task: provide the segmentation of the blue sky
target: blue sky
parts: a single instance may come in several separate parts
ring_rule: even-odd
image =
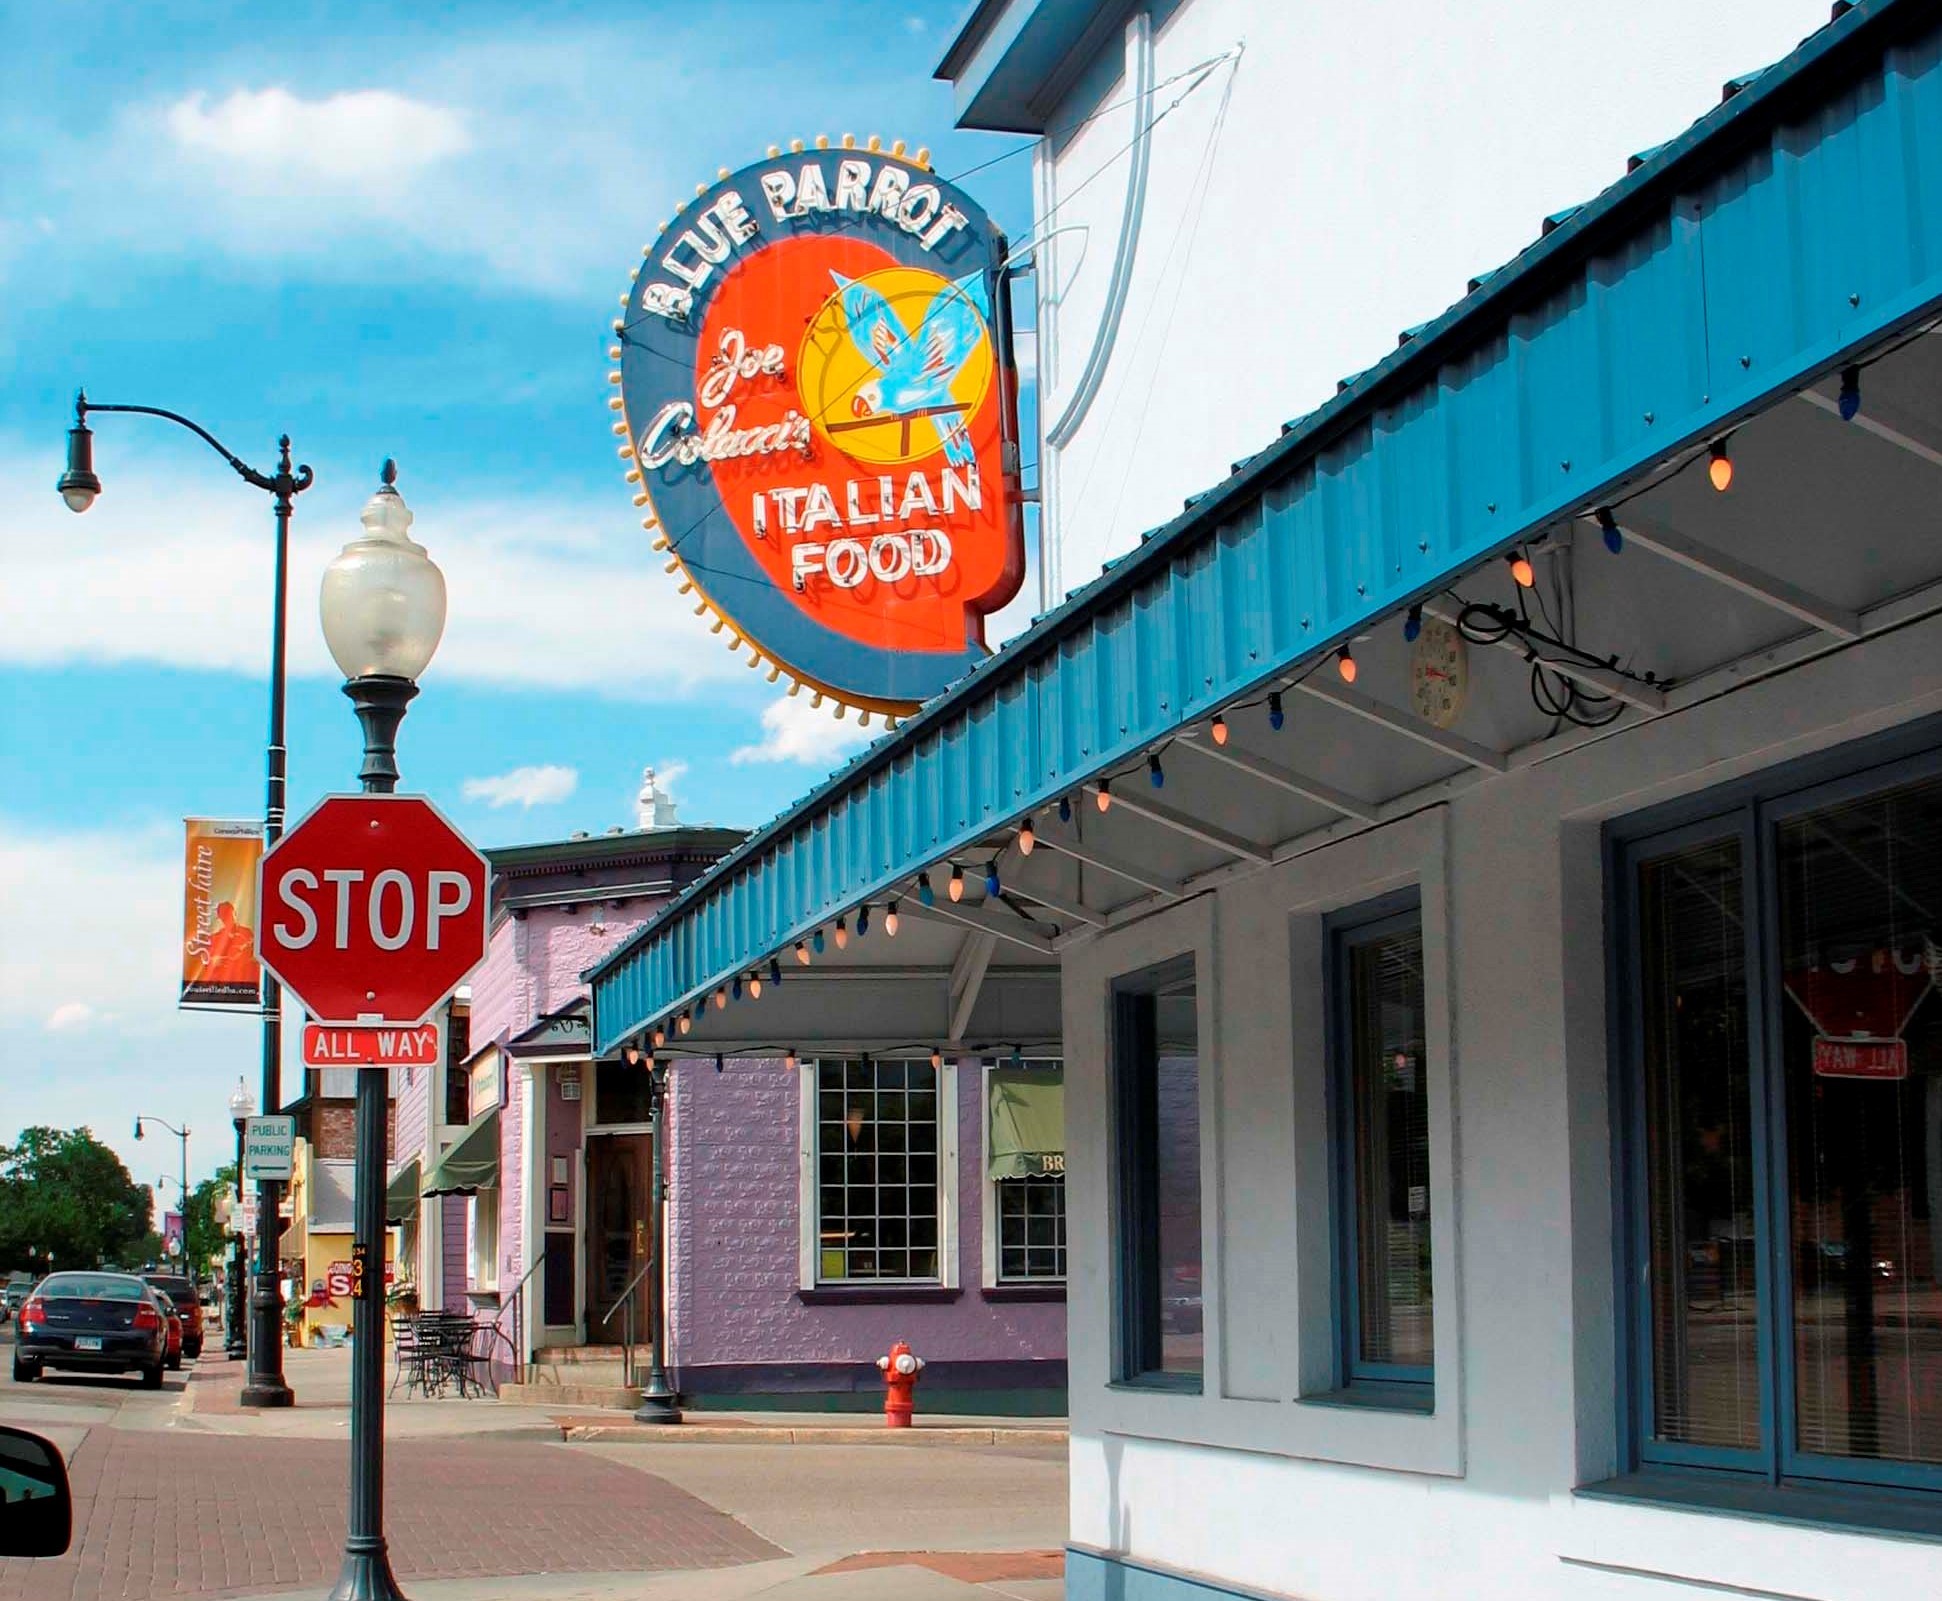
[[[92,1122],[149,1182],[174,1161],[127,1138],[136,1110],[196,1125],[195,1166],[223,1159],[228,1092],[257,1049],[249,1020],[177,1015],[171,1003],[182,816],[260,813],[270,555],[269,505],[188,434],[142,418],[98,419],[101,502],[79,519],[53,495],[73,391],[186,411],[259,466],[286,428],[319,480],[299,504],[292,582],[291,811],[353,776],[357,733],[321,645],[314,604],[321,565],[351,536],[384,456],[395,454],[420,537],[447,574],[452,620],[400,746],[408,786],[428,792],[483,845],[628,824],[642,765],[674,770],[684,819],[755,825],[823,776],[853,729],[789,703],[704,633],[649,555],[616,464],[605,400],[609,322],[643,245],[700,181],[793,136],[874,132],[930,146],[947,176],[1025,146],[951,129],[949,88],[930,79],[959,9],[850,0],[707,5],[281,6],[0,6],[0,150],[0,516],[10,544],[0,703],[0,882],[10,953],[0,971],[0,1139],[27,1122]],[[1020,153],[969,179],[970,189],[1016,236],[1030,224],[1029,158]]]

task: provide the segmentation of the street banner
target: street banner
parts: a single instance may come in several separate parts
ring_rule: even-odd
[[[260,971],[254,949],[258,865],[263,849],[261,822],[186,818],[184,927],[179,1004],[186,1007],[215,1007],[254,1011],[260,1006]]]
[[[163,1236],[167,1253],[171,1258],[182,1253],[184,1238],[184,1220],[182,1212],[169,1211],[164,1214]]]

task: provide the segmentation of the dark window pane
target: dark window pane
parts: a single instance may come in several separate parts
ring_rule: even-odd
[[[1672,1443],[1754,1449],[1761,1444],[1755,1260],[1754,1179],[1747,1026],[1743,867],[1738,840],[1724,840],[1641,863],[1638,878],[1642,1039],[1645,1098],[1654,1437]]]
[[[595,1121],[602,1125],[646,1122],[649,1118],[650,1070],[646,1065],[631,1065],[623,1060],[604,1060],[597,1063],[595,1069]]]
[[[1064,1177],[1048,1176],[997,1180],[996,1192],[999,1227],[999,1281],[1058,1279],[1064,1278]]]
[[[1425,1370],[1433,1363],[1433,1328],[1426,1037],[1420,923],[1347,942],[1349,1050],[1357,1324],[1355,1358],[1360,1363]]]
[[[1816,812],[1779,825],[1776,857],[1784,1003],[1780,1041],[1788,1132],[1787,1153],[1797,1445],[1805,1453],[1942,1464],[1942,1231],[1942,1000],[1934,989],[1942,931],[1942,781],[1929,780]]]
[[[1130,1381],[1153,1376],[1197,1381],[1203,1371],[1197,991],[1191,960],[1183,960],[1122,981],[1115,998],[1115,1138],[1119,1145],[1120,1212],[1126,1245],[1120,1258],[1121,1374]]]

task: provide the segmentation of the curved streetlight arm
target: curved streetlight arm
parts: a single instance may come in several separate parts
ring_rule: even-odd
[[[89,412],[133,414],[152,416],[173,422],[197,435],[215,450],[239,476],[254,486],[271,493],[295,494],[307,489],[314,481],[314,472],[307,464],[292,469],[289,436],[281,436],[279,470],[276,476],[266,475],[251,467],[200,425],[185,416],[166,409],[138,405],[102,404],[88,401],[84,391],[76,394],[76,422],[84,426]]]
[[[190,1131],[186,1127],[178,1128],[161,1118],[139,1113],[135,1120],[137,1127],[143,1123],[153,1123],[160,1126],[179,1139],[185,1139]]]

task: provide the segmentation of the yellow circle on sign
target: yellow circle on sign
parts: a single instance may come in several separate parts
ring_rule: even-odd
[[[804,411],[815,428],[835,449],[860,462],[893,466],[933,455],[975,414],[991,385],[995,364],[988,321],[969,293],[943,276],[920,268],[892,267],[838,285],[809,323],[797,362],[798,388]]]

